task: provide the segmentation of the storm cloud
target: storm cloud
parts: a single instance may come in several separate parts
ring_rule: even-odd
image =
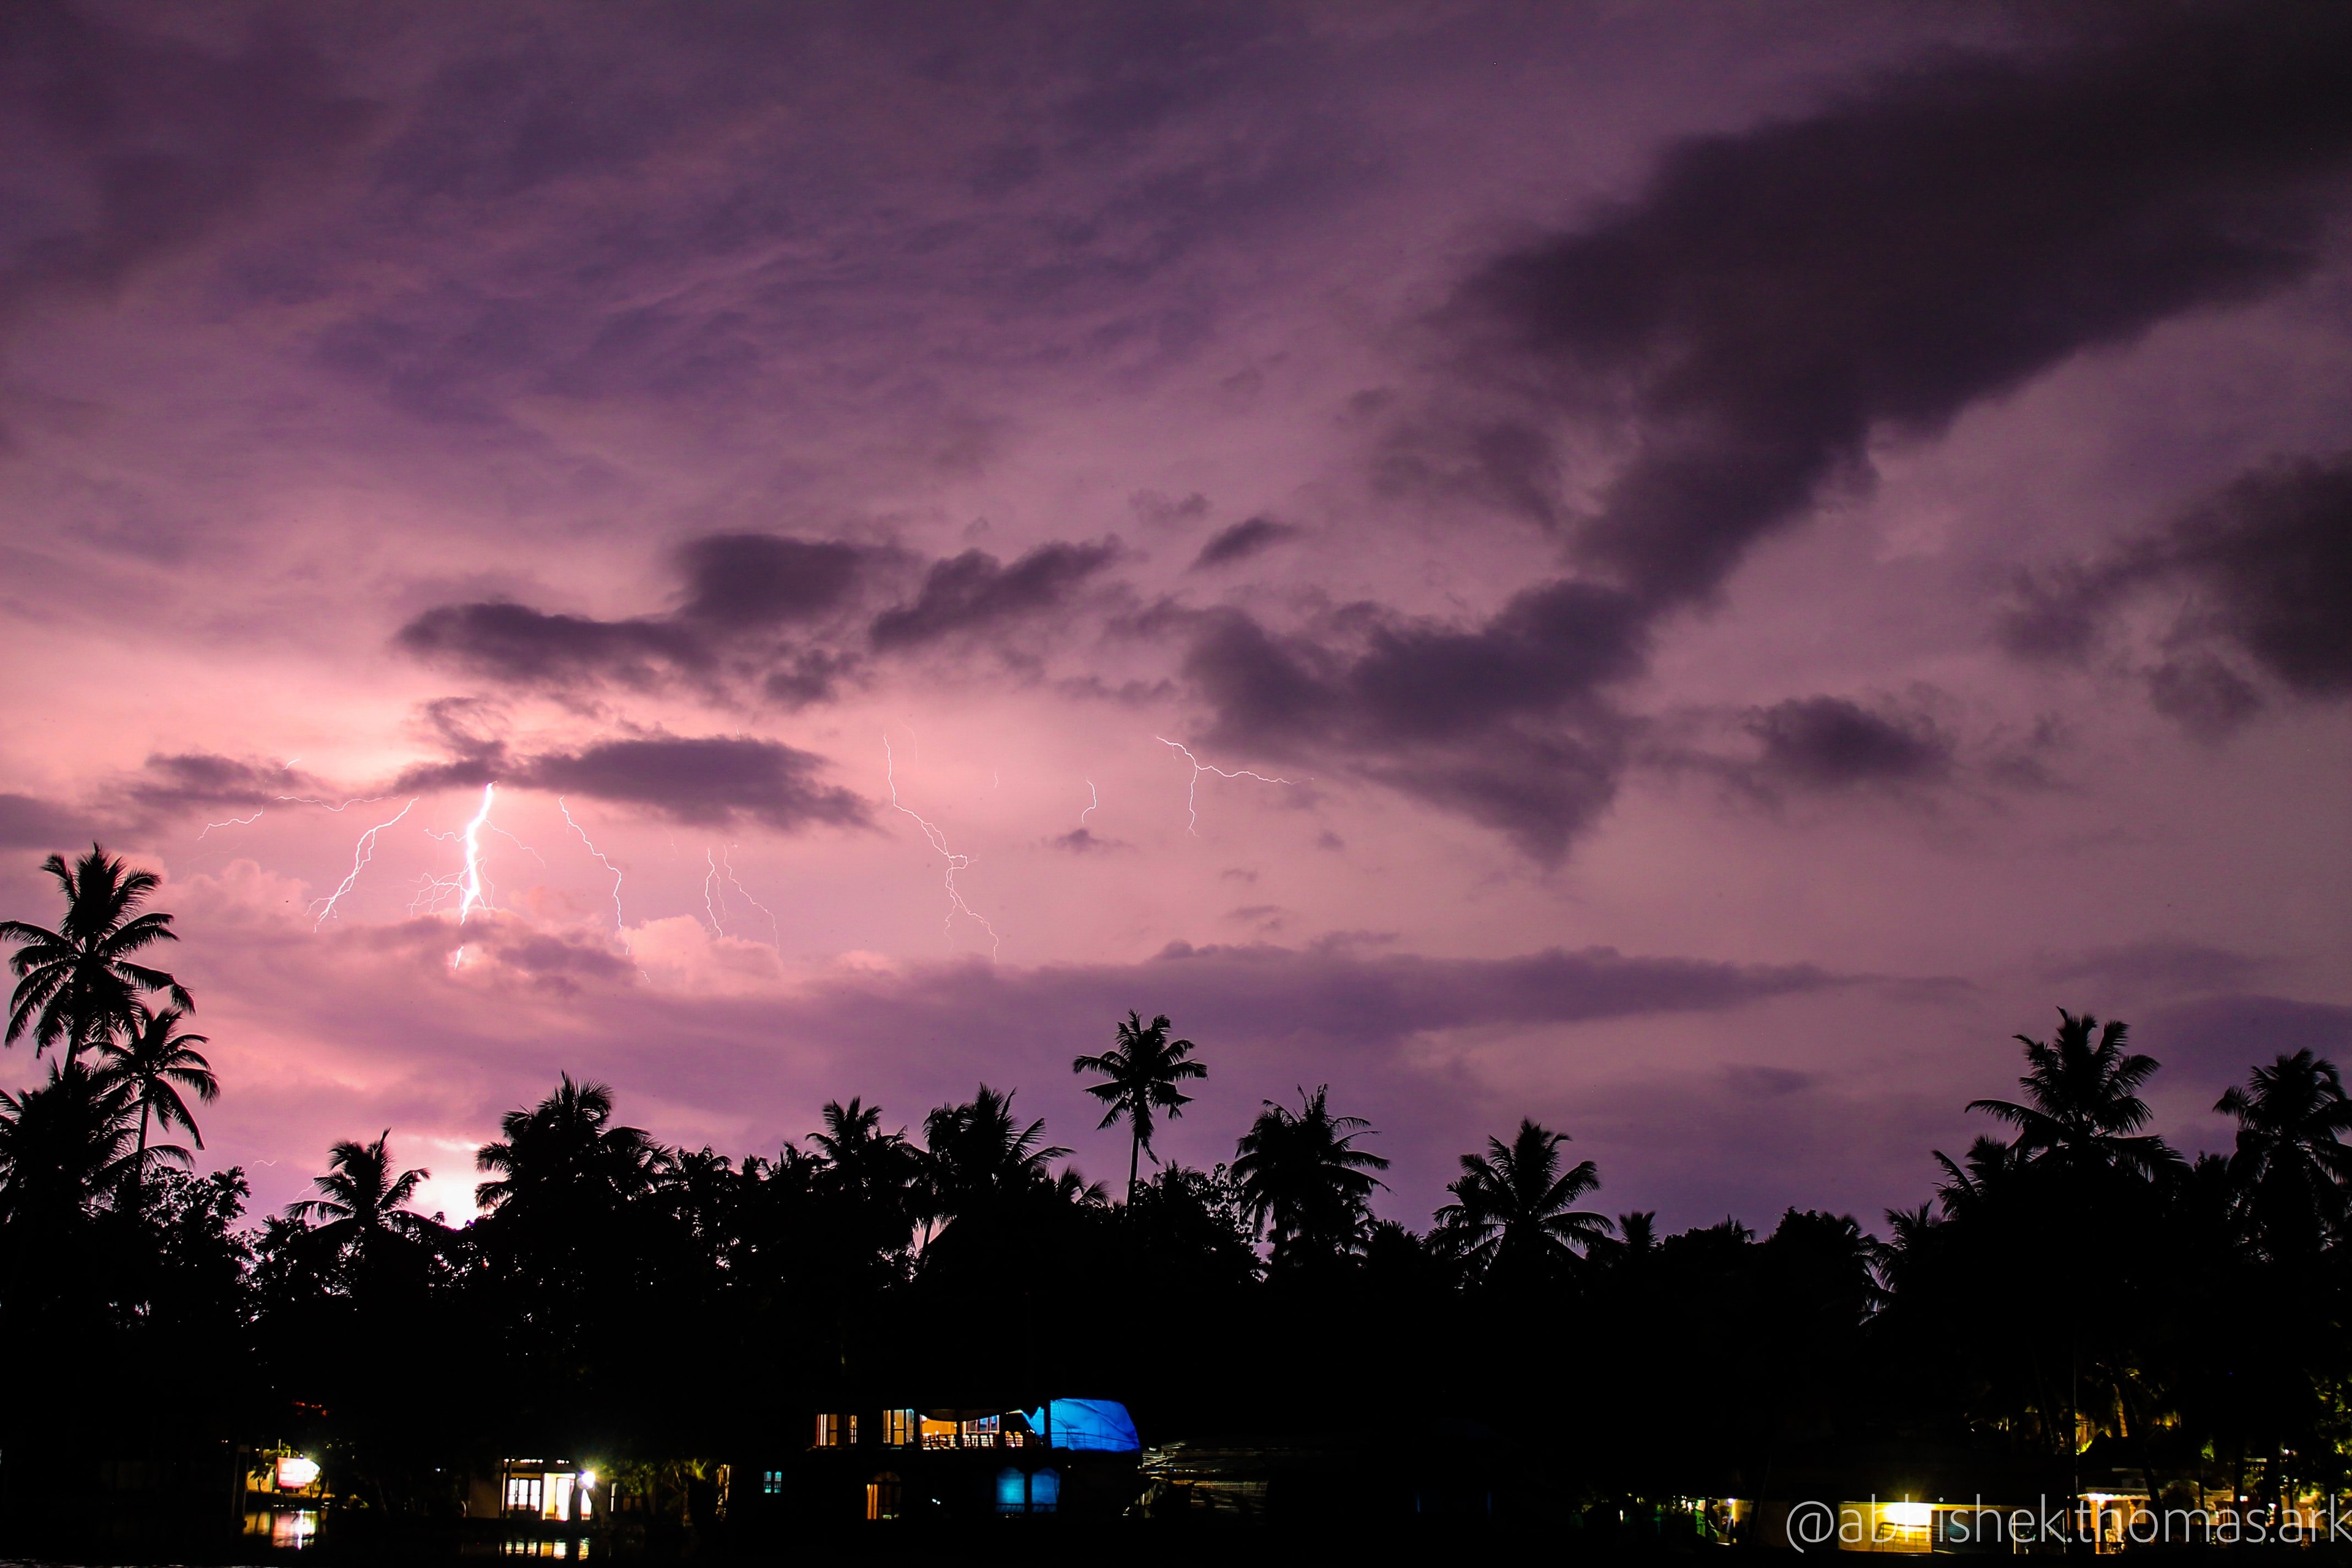
[[[2150,699],[2158,709],[2206,736],[2224,734],[2264,705],[2262,693],[2238,667],[2249,666],[2300,698],[2337,700],[2352,692],[2352,454],[2281,461],[2241,476],[2167,528],[2092,558],[2064,563],[2021,577],[2000,629],[2004,644],[2021,658],[2081,662],[2095,652],[2127,609],[2155,594],[2167,594],[2178,602],[2157,662],[2146,671]]]
[[[957,635],[993,629],[1061,607],[1076,589],[1119,558],[1120,544],[1114,537],[1089,543],[1050,542],[1032,549],[1008,564],[983,551],[971,550],[931,565],[914,601],[886,611],[875,618],[869,634],[877,649],[908,648]]]
[[[1185,666],[1225,735],[1293,751],[1308,736],[1360,771],[1505,831],[1531,854],[1555,859],[1614,797],[1624,756],[1608,689],[1642,672],[1654,624],[1674,611],[1711,604],[1754,543],[1800,521],[1831,484],[1861,476],[1874,435],[1922,437],[2086,349],[2125,342],[2184,311],[2252,300],[2311,274],[2352,153],[2352,97],[2341,90],[2352,16],[2282,5],[2164,15],[2129,37],[2015,60],[1949,56],[1881,78],[1814,112],[1672,146],[1636,193],[1567,229],[1507,249],[1472,271],[1437,317],[1452,413],[1402,426],[1379,461],[1382,485],[1425,488],[1450,508],[1475,497],[1562,532],[1579,577],[1525,590],[1488,626],[1377,633],[1360,655],[1228,617],[1196,637]],[[1934,737],[1818,699],[1761,719],[1767,763],[1789,779],[1817,784],[1926,775],[1948,761]],[[2225,530],[2194,556],[2225,590],[2227,624],[2307,686],[2344,680],[2344,635],[2277,595],[2286,579]],[[1570,427],[1622,456],[1605,475],[1571,474]],[[2190,676],[2174,683],[2181,703],[2227,701]]]
[[[392,787],[400,791],[429,791],[497,784],[635,806],[678,824],[719,827],[751,821],[787,834],[814,826],[861,827],[869,822],[865,803],[850,791],[821,783],[826,759],[777,742],[751,736],[656,736],[601,742],[578,750],[514,752],[497,743],[457,761],[422,765],[404,772]]]

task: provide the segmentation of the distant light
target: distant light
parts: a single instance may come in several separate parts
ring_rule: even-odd
[[[1908,1528],[1926,1527],[1932,1523],[1933,1512],[1931,1505],[1916,1502],[1897,1502],[1885,1505],[1884,1510],[1886,1521],[1896,1526]]]
[[[593,1488],[597,1483],[596,1474],[592,1470],[582,1470],[579,1475],[579,1485],[583,1488]]]
[[[278,1458],[275,1465],[275,1483],[281,1489],[299,1490],[316,1482],[321,1468],[315,1460],[299,1456],[284,1456]]]

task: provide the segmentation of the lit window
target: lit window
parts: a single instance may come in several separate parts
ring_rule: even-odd
[[[918,1415],[913,1409],[892,1409],[882,1412],[882,1442],[887,1446],[899,1447],[913,1446],[918,1440]]]
[[[768,1469],[763,1471],[762,1483],[762,1490],[765,1495],[772,1496],[781,1495],[783,1489],[783,1472],[780,1469]]]
[[[541,1510],[542,1477],[533,1476],[510,1476],[507,1480],[506,1507],[510,1510],[525,1511],[536,1515]]]
[[[891,1520],[900,1517],[902,1489],[900,1478],[895,1473],[886,1471],[877,1476],[866,1487],[866,1519],[870,1521]]]

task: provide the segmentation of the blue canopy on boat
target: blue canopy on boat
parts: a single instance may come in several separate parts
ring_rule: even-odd
[[[1031,1431],[1049,1435],[1052,1447],[1083,1451],[1137,1452],[1141,1447],[1131,1418],[1124,1405],[1109,1399],[1055,1399],[1049,1402],[1051,1406],[1023,1413]]]

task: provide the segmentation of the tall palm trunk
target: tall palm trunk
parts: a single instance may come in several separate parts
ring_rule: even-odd
[[[1130,1215],[1137,1196],[1139,1164],[1139,1152],[1142,1137],[1139,1121],[1130,1116],[1131,1127],[1137,1130],[1131,1132],[1130,1150],[1130,1167],[1127,1199]]]
[[[151,1109],[142,1100],[141,1120],[137,1149],[128,1183],[131,1198],[131,1207],[134,1216],[140,1213],[143,1205],[143,1184],[144,1152],[147,1145]]]

